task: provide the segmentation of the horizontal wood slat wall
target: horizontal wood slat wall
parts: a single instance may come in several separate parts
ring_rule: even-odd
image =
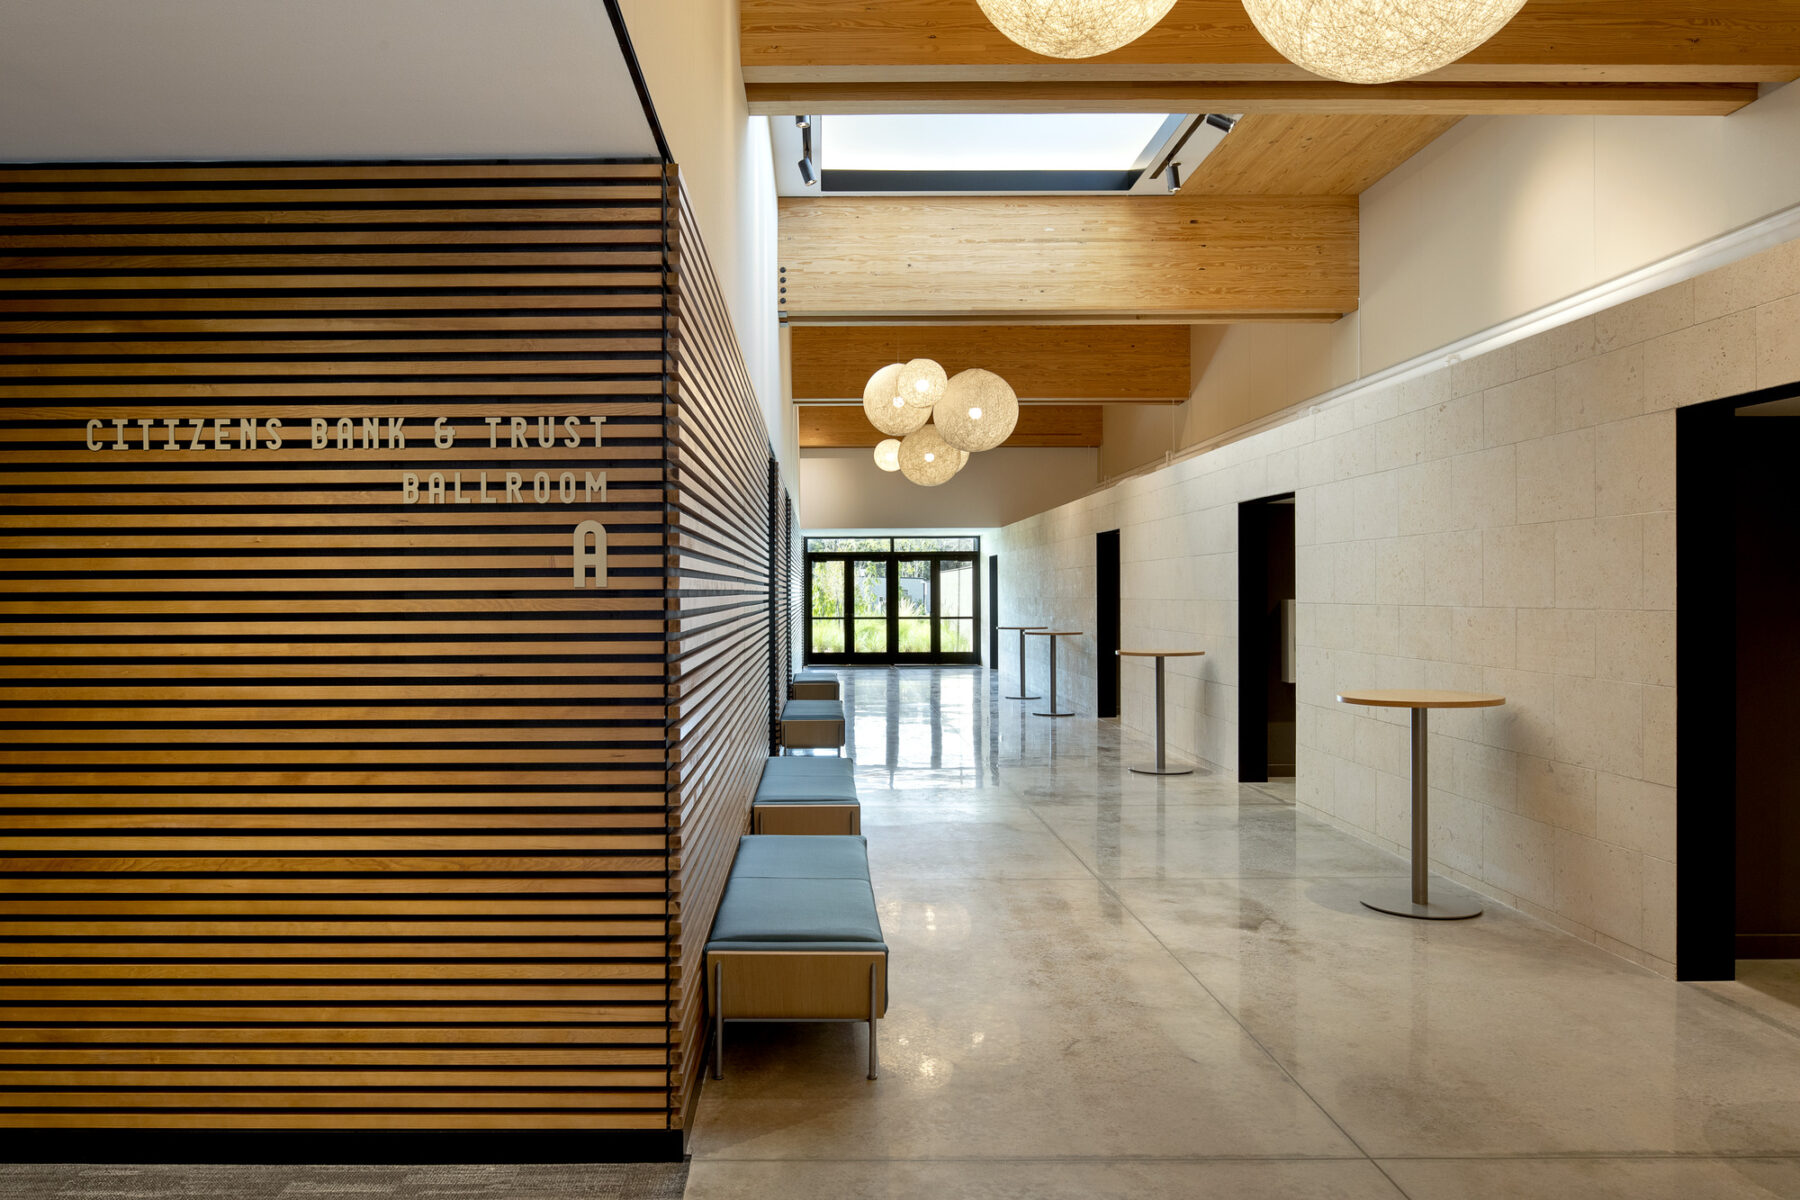
[[[784,493],[778,460],[771,454],[767,463],[766,514],[769,532],[770,572],[768,582],[770,644],[771,648],[768,678],[769,701],[768,752],[772,755],[779,753],[779,725],[780,709],[786,698],[791,672],[785,641],[785,586],[787,570],[782,508]]]
[[[766,560],[759,448],[749,517],[731,497],[737,481],[701,465],[724,438],[737,461],[757,439],[723,363],[685,353],[681,397],[698,411],[671,421],[665,337],[668,187],[663,164],[536,163],[0,169],[0,546],[0,664],[8,742],[0,757],[1,1126],[52,1129],[639,1131],[678,1131],[696,994],[679,975],[704,919],[676,924],[677,839],[698,900],[715,891],[722,845],[706,824],[732,820],[749,767],[737,741],[762,743],[766,700],[735,695],[733,669],[767,655],[755,604],[726,598]],[[606,587],[574,587],[576,523],[602,521],[608,540]],[[669,618],[681,622],[676,644],[677,766],[671,774]],[[670,779],[693,817],[672,825]],[[705,317],[684,290],[684,329]],[[453,445],[434,443],[438,419],[458,430]]]
[[[671,548],[671,783],[679,883],[676,970],[671,1000],[680,1039],[673,1071],[682,1112],[697,1098],[704,1045],[704,947],[740,834],[748,832],[750,803],[768,750],[771,670],[777,658],[770,591],[774,572],[769,504],[769,439],[721,292],[699,237],[697,224],[684,192],[670,228],[671,317],[669,330],[671,376],[670,489],[676,538]]]

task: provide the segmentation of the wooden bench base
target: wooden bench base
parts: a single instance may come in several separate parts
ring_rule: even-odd
[[[753,805],[751,833],[759,835],[833,835],[860,834],[860,805],[856,801],[843,804],[823,803],[798,803],[794,804],[764,803]]]
[[[724,951],[708,952],[708,1000],[714,1023],[714,1079],[723,1077],[724,1024],[728,1021],[866,1021],[869,1028],[869,1080],[878,1078],[877,1020],[885,1015],[887,955],[884,951]]]

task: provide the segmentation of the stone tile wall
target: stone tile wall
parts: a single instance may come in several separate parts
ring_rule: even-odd
[[[1402,385],[1372,386],[1317,406],[1290,422],[1007,527],[999,540],[1003,620],[1094,630],[1094,533],[1122,530],[1123,643],[1128,647],[1195,646],[1206,658],[1169,661],[1168,730],[1174,750],[1236,768],[1236,504],[1259,496],[1296,492],[1299,671],[1298,802],[1333,823],[1400,850],[1409,842],[1408,731],[1405,712],[1346,708],[1333,699],[1342,688],[1420,686],[1504,692],[1505,708],[1434,714],[1430,747],[1434,860],[1443,873],[1663,973],[1673,973],[1675,869],[1675,407],[1800,380],[1800,240]],[[1095,666],[1092,636],[1065,641],[1060,651],[1064,703],[1093,712]],[[1143,659],[1123,666],[1123,722],[1142,731],[1154,726],[1152,669]],[[1040,642],[1032,650],[1033,688],[1042,693],[1048,657]],[[1016,657],[1006,646],[1003,686],[1013,691]]]

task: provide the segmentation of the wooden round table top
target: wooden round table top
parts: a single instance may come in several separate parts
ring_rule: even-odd
[[[1048,627],[1040,625],[1000,625],[995,628],[1005,631],[1027,631],[1043,629]]]
[[[1422,689],[1390,689],[1378,690],[1346,691],[1336,696],[1339,702],[1353,705],[1417,709],[1434,708],[1473,708],[1499,706],[1506,702],[1502,695],[1457,691]]]
[[[1060,630],[1053,630],[1043,627],[1025,630],[1027,636],[1083,636],[1086,631]]]
[[[1115,651],[1117,656],[1150,657],[1162,658],[1167,657],[1202,656],[1207,652],[1198,650],[1122,650]]]

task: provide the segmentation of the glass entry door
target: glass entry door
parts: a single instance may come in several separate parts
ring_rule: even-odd
[[[857,558],[850,561],[851,609],[853,615],[852,632],[852,651],[857,654],[885,654],[889,648],[889,562],[884,558]]]
[[[976,650],[974,629],[976,616],[975,601],[975,561],[944,561],[938,564],[936,621],[938,644],[943,653],[974,654]]]
[[[931,656],[933,649],[933,564],[931,559],[900,559],[898,566],[898,604],[897,639],[890,651],[896,655],[915,656]]]
[[[806,648],[809,663],[978,663],[975,630],[980,615],[975,579],[979,548],[977,538],[901,539],[872,538],[832,539],[807,539],[806,567],[809,584]]]

